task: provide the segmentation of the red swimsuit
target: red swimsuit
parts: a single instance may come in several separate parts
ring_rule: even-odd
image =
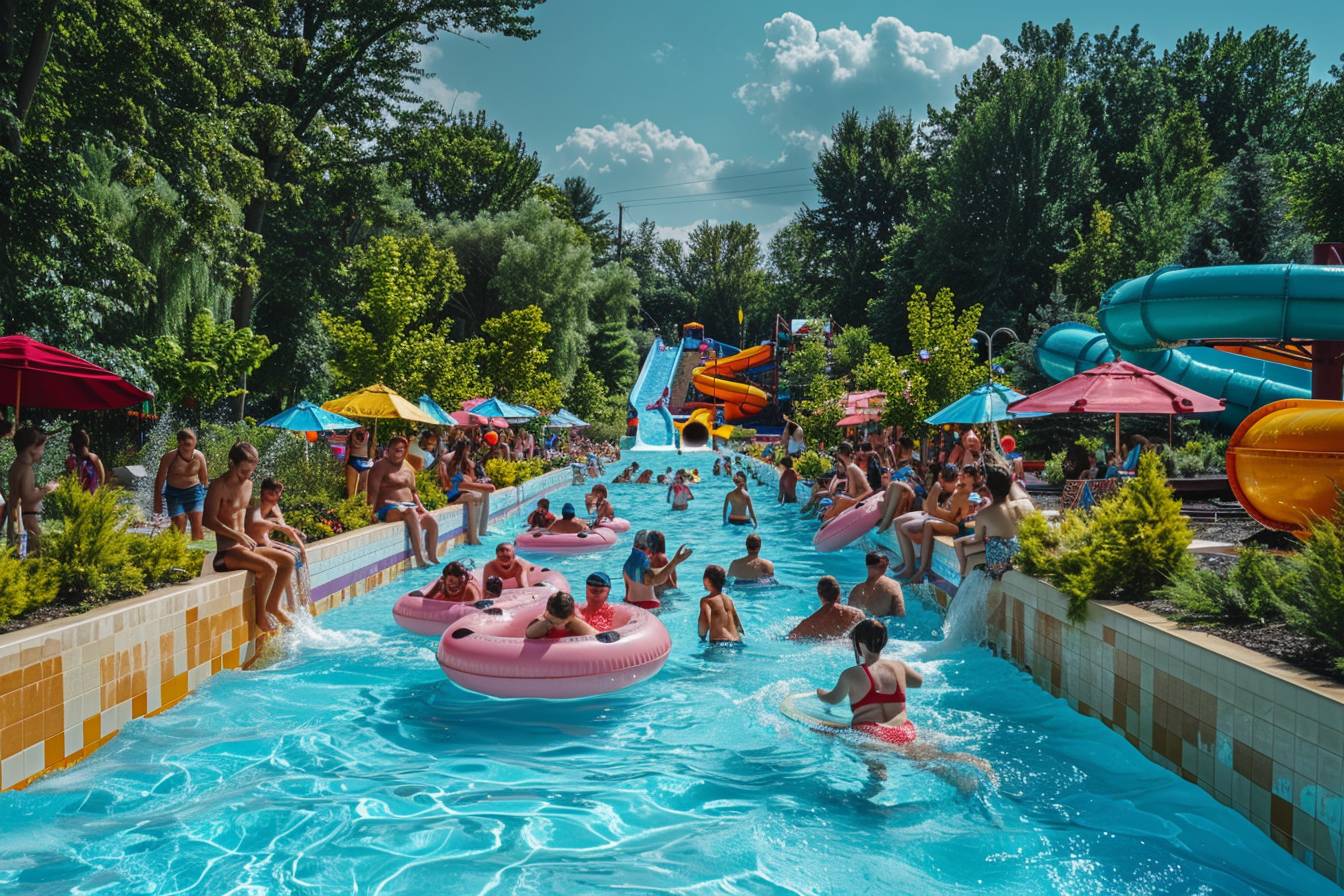
[[[908,719],[897,726],[893,726],[874,722],[864,722],[853,724],[853,729],[888,743],[899,745],[911,743],[916,739],[916,729]],[[905,690],[899,684],[893,693],[884,693],[877,690],[876,684],[867,667],[860,665],[869,683],[869,691],[859,700],[851,703],[851,711],[870,705],[885,704],[904,704],[906,700]]]

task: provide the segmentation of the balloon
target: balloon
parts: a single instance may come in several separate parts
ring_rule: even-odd
[[[493,447],[497,445],[499,441],[499,436],[497,432],[489,431],[484,434],[484,440],[489,446]]]
[[[1006,435],[1001,438],[1000,443],[1003,450],[1006,454],[1014,452],[1017,446],[1014,436]]]
[[[319,433],[315,431],[307,431],[305,434],[306,442],[313,443],[317,442],[319,437]]]
[[[632,417],[627,420],[627,425],[632,428],[637,427],[638,423],[638,417]]]

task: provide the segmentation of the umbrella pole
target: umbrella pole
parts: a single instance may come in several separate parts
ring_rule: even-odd
[[[21,425],[21,400],[22,378],[22,370],[19,370],[16,375],[15,409],[15,416],[13,426],[11,430],[11,438],[16,438],[19,429]]]
[[[1117,457],[1120,457],[1121,445],[1120,418],[1120,414],[1116,413],[1114,416],[1114,434],[1115,452]]]
[[[1174,414],[1168,414],[1168,446],[1171,447],[1174,440]]]

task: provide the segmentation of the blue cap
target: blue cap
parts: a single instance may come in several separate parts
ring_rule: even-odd
[[[590,586],[610,589],[611,585],[611,578],[605,573],[600,571],[596,571],[589,574],[585,583]]]
[[[574,505],[568,502],[563,505],[561,512],[563,517],[572,517],[576,515],[576,511]]]

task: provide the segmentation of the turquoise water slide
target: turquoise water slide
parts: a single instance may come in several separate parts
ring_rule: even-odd
[[[1103,333],[1078,323],[1057,324],[1038,339],[1036,357],[1039,369],[1057,381],[1119,356],[1204,394],[1228,400],[1226,410],[1212,417],[1220,428],[1229,431],[1256,408],[1281,399],[1311,397],[1310,370],[1199,346],[1165,347],[1190,340],[1250,340],[1271,341],[1344,339],[1344,266],[1274,264],[1270,265],[1236,265],[1191,269],[1170,266],[1144,277],[1119,282],[1103,295],[1099,315]]]
[[[656,409],[649,411],[648,406],[658,401],[665,389],[669,388],[677,370],[682,348],[680,341],[671,345],[665,344],[660,338],[656,338],[647,355],[639,376],[632,388],[629,398],[631,408],[638,421],[634,448],[639,449],[667,448],[675,445],[676,432],[671,415],[665,404]]]

